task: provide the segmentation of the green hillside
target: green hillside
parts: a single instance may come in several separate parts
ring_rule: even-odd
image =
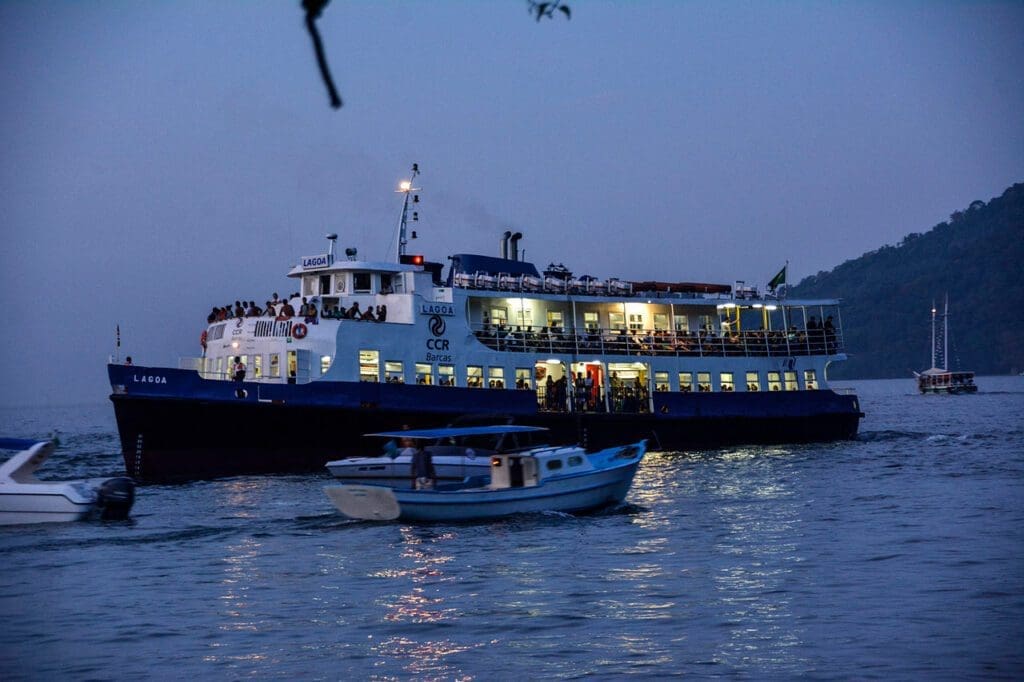
[[[928,368],[930,361],[930,307],[934,298],[941,310],[943,296],[948,291],[950,306],[950,369],[973,370],[979,374],[1002,374],[1024,370],[1024,212],[1024,183],[1015,184],[989,203],[977,201],[926,232],[909,234],[897,246],[887,246],[805,279],[789,290],[788,297],[842,297],[842,320],[850,360],[830,368],[832,378],[878,378],[910,376],[911,371]]]

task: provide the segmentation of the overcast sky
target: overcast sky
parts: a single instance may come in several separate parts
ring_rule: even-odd
[[[391,254],[400,205],[394,189],[413,161],[421,164],[421,217],[411,249],[438,261],[456,251],[496,254],[503,229],[521,230],[527,259],[604,277],[764,284],[788,259],[791,283],[935,224],[976,199],[988,200],[1024,177],[1024,2],[571,2],[572,20],[533,21],[523,0],[479,2],[332,2],[318,24],[345,107],[331,110],[297,1],[9,2],[0,5],[2,306],[9,322],[0,357],[0,405],[99,402],[109,394],[104,367],[119,323],[125,352],[139,363],[176,366],[179,357],[195,355],[210,306],[297,289],[283,275],[301,256],[324,252],[327,231],[372,259]]]

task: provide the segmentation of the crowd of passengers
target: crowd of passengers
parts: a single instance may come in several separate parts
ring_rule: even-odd
[[[698,332],[659,330],[594,329],[585,331],[575,336],[559,327],[528,327],[484,324],[475,334],[480,341],[495,350],[532,352],[572,350],[643,355],[687,355],[712,354],[737,355],[763,355],[817,353],[824,351],[832,355],[837,349],[836,336],[832,315],[820,322],[812,315],[803,331],[793,325],[786,331],[779,330],[723,331],[719,334],[713,329],[704,329]]]
[[[322,312],[318,310],[315,300],[311,301],[297,292],[283,299],[275,292],[262,308],[253,301],[236,300],[233,306],[229,304],[222,307],[213,307],[207,318],[208,324],[235,318],[266,317],[284,321],[294,318],[301,318],[308,324],[317,324],[319,317],[330,319],[346,319],[385,322],[387,317],[387,305],[369,306],[364,310],[360,310],[360,304],[356,301],[349,309],[325,305]]]
[[[577,412],[604,412],[606,408],[604,390],[600,385],[595,385],[591,372],[588,371],[585,378],[579,371],[570,383],[570,377],[563,376],[556,380],[549,375],[544,386],[544,393],[540,403],[541,409],[546,411],[561,412],[567,411],[570,407]],[[630,381],[621,381],[614,370],[610,376],[609,407],[612,412],[626,412],[635,413],[648,411],[648,389],[638,377]]]

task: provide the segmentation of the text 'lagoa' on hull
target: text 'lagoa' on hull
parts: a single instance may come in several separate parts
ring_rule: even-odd
[[[861,415],[856,395],[828,388],[827,366],[846,358],[838,300],[790,300],[775,289],[689,282],[629,281],[575,275],[564,266],[552,264],[542,272],[519,256],[520,234],[505,233],[498,256],[458,253],[446,265],[406,253],[410,206],[419,202],[411,181],[402,185],[404,199],[396,263],[360,260],[355,249],[346,249],[346,259],[334,258],[335,235],[329,235],[329,252],[303,258],[288,274],[296,282],[293,296],[212,309],[200,334],[201,354],[171,367],[108,365],[112,396],[127,472],[141,480],[168,480],[248,473],[314,470],[343,455],[366,454],[369,443],[354,435],[406,425],[425,428],[445,425],[469,414],[550,428],[553,438],[597,448],[647,438],[653,449],[680,449],[738,443],[787,443],[854,438]]]

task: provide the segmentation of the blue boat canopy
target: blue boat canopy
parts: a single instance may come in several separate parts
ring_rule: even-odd
[[[547,431],[547,428],[519,425],[489,425],[485,426],[459,427],[448,427],[431,429],[405,430],[364,434],[368,436],[374,436],[396,438],[429,439],[452,437],[482,435],[498,435],[506,433],[517,433]]]

